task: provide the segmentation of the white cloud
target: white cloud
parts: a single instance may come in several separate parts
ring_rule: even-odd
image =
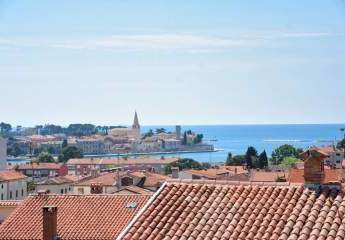
[[[251,47],[256,47],[264,44],[270,41],[275,40],[291,38],[306,38],[329,37],[345,36],[345,33],[311,32],[265,32],[263,33],[254,33],[247,35],[221,36],[202,34],[166,34],[162,33],[152,34],[119,34],[106,37],[79,39],[54,40],[50,39],[34,38],[18,38],[12,39],[0,38],[0,46],[15,47],[55,48],[80,50],[85,49],[100,49],[120,51],[144,51],[148,50],[169,51],[183,50],[192,53],[196,53],[214,51],[234,48]]]

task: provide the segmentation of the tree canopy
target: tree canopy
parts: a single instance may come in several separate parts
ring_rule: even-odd
[[[301,161],[300,160],[294,157],[285,157],[281,163],[278,165],[284,169],[289,169],[295,166],[296,166],[297,163]]]
[[[268,159],[265,149],[258,157],[257,166],[255,167],[262,169],[268,167]]]
[[[254,167],[254,163],[256,162],[258,157],[258,153],[256,149],[254,148],[256,147],[250,146],[249,146],[246,152],[245,157],[245,162],[248,168],[250,168]]]
[[[272,152],[272,159],[271,157],[272,164],[277,165],[278,165],[282,162],[285,157],[290,157],[299,158],[300,155],[303,151],[303,149],[299,148],[295,148],[294,146],[287,144],[286,144],[279,147]]]
[[[38,156],[37,161],[40,162],[44,162],[46,163],[51,162],[55,162],[55,161],[53,157],[50,153],[46,152],[41,152]]]
[[[165,170],[166,174],[172,173],[171,172],[171,168],[173,167],[177,167],[180,169],[178,170],[189,169],[202,169],[202,165],[198,162],[190,158],[181,158],[183,159],[178,159],[178,161],[171,163],[167,165],[166,164]]]
[[[58,158],[60,162],[66,162],[70,159],[73,158],[82,158],[83,156],[83,154],[81,150],[74,146],[68,146],[62,149],[60,154]]]
[[[6,123],[2,122],[0,124],[0,135],[5,136],[7,136],[10,132],[12,129],[12,128],[11,124]]]

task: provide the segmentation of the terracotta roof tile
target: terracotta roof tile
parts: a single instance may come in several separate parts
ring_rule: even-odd
[[[59,170],[61,168],[62,164],[56,163],[27,163],[29,164],[24,164],[16,165],[15,168],[17,168],[19,170],[24,170],[29,169],[27,170],[34,169],[44,169]]]
[[[123,233],[123,239],[218,239],[277,239],[284,240],[323,239],[327,240],[344,239],[345,235],[345,199],[342,190],[332,190],[325,188],[320,191],[304,187],[300,185],[279,184],[255,184],[251,183],[240,185],[229,183],[186,181],[168,182],[158,195],[129,228],[129,231]]]
[[[3,224],[0,227],[0,239],[5,239],[10,240],[14,239],[18,240],[23,239],[42,239],[42,230],[43,226],[42,219],[42,207],[45,205],[52,205],[57,206],[57,220],[58,224],[57,228],[58,234],[62,239],[114,239],[124,228],[150,197],[147,195],[42,195],[44,196],[31,195],[19,205]],[[136,203],[139,205],[135,208],[127,208],[127,203]]]
[[[3,170],[5,171],[0,171],[0,181],[10,181],[24,179],[28,177],[23,174],[19,172],[12,170]]]
[[[17,206],[21,204],[22,202],[22,200],[1,200],[0,203],[0,207],[3,206]]]

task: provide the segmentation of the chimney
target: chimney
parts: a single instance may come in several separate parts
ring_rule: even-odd
[[[98,183],[92,183],[90,189],[91,187],[90,192],[92,194],[102,194],[103,192],[103,188],[102,184]]]
[[[179,168],[177,167],[173,167],[171,168],[172,174],[172,178],[177,179],[179,178]]]
[[[322,184],[324,181],[325,174],[324,169],[324,160],[328,155],[316,149],[312,149],[305,151],[301,156],[304,161],[304,178],[306,183],[315,184]]]
[[[55,206],[44,206],[43,209],[43,240],[53,240],[58,239],[57,232],[57,207]]]

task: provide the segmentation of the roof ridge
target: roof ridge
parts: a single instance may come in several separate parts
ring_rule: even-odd
[[[190,179],[168,179],[165,181],[169,184],[179,183],[182,184],[196,184],[217,185],[243,185],[247,186],[249,185],[262,186],[266,186],[293,187],[297,187],[305,185],[301,183],[280,182],[261,182],[241,181],[221,180],[210,180]]]
[[[157,197],[163,190],[167,184],[167,182],[164,182],[162,185],[151,197],[139,211],[127,225],[125,229],[120,233],[116,239],[117,240],[121,240],[127,233],[131,228],[133,225],[146,210],[154,201]]]

